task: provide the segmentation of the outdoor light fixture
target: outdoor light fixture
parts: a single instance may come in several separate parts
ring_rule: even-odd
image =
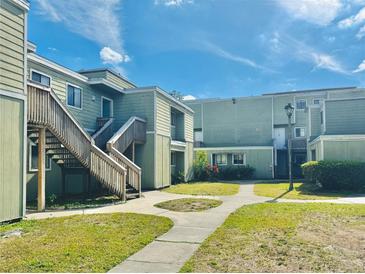
[[[294,110],[294,107],[290,104],[292,103],[288,103],[284,108],[286,112],[286,114],[288,118],[288,157],[289,175],[289,191],[293,190],[293,186],[292,167],[292,155],[291,151],[292,149],[292,125],[291,118],[293,114]]]
[[[232,98],[232,103],[235,104],[236,102],[236,98]]]

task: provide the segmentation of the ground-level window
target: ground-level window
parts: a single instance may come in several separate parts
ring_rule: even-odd
[[[31,80],[45,86],[50,87],[51,82],[51,78],[49,76],[36,71],[31,70]]]
[[[176,166],[176,152],[171,152],[171,166]]]
[[[302,154],[295,154],[294,157],[294,162],[295,164],[300,166],[302,164],[306,162],[306,155]]]
[[[215,165],[227,165],[227,154],[221,153],[217,154],[212,154],[212,164]]]
[[[29,148],[29,171],[38,171],[38,145],[33,143],[30,143]],[[46,154],[45,162],[46,168],[46,170],[50,170],[51,168],[51,158]]]
[[[295,135],[295,138],[301,138],[305,137],[306,133],[305,131],[305,127],[297,127],[294,129],[295,133],[294,131]]]
[[[232,154],[232,161],[233,165],[245,165],[245,155],[242,153],[234,153],[236,154]]]
[[[82,95],[81,88],[74,86],[70,84],[67,84],[67,105],[81,109],[82,107]]]

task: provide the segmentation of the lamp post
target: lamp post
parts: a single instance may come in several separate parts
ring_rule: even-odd
[[[284,110],[285,109],[288,119],[288,158],[289,176],[289,191],[292,191],[294,187],[293,186],[292,167],[292,124],[291,119],[294,109],[295,108],[289,103],[285,106]]]

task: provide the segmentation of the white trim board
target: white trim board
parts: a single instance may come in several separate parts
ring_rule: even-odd
[[[195,151],[224,151],[228,150],[232,151],[237,150],[269,150],[273,149],[273,146],[246,146],[244,147],[204,147],[194,148]]]

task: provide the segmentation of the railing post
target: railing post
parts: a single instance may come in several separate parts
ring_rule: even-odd
[[[122,192],[123,190],[122,195],[122,202],[126,202],[126,173],[125,171],[123,175],[122,179],[123,177],[122,184]]]
[[[45,145],[46,133],[45,128],[41,128],[39,129],[38,142],[38,196],[37,203],[38,211],[44,211],[45,209],[45,155]]]

